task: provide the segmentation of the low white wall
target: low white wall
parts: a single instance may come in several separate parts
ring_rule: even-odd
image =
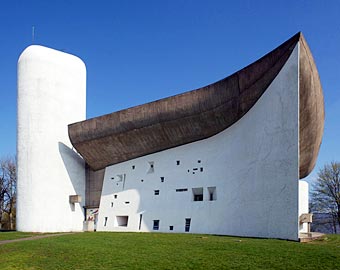
[[[85,202],[85,174],[83,161],[72,149],[68,136],[68,124],[85,119],[86,115],[86,69],[84,63],[75,56],[44,47],[34,45],[25,49],[18,60],[18,96],[17,157],[18,161],[17,214],[17,230],[22,231],[47,232],[64,231],[82,231],[83,211],[83,203],[73,205],[69,203],[69,195],[81,195]]]
[[[309,213],[309,186],[307,182],[302,180],[300,180],[299,183],[299,217],[303,214]],[[308,227],[307,223],[303,223],[305,224],[299,224],[299,232],[304,233],[306,233],[308,229]]]
[[[103,231],[153,231],[153,220],[159,220],[159,232],[185,232],[185,219],[191,218],[190,232],[261,237],[270,237],[297,240],[298,236],[298,78],[298,44],[286,64],[264,94],[245,116],[226,130],[210,138],[107,167],[102,192],[97,229]],[[203,201],[193,201],[192,188],[204,188]],[[116,216],[128,216],[128,226],[117,226]],[[209,201],[208,187],[216,187],[216,200]],[[154,165],[153,171],[149,166],[153,161]],[[176,189],[188,189],[177,193]],[[155,195],[155,190],[159,190],[159,195]]]

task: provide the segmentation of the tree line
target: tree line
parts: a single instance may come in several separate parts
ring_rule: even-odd
[[[0,230],[14,230],[16,226],[15,218],[16,212],[16,192],[17,182],[16,163],[16,159],[13,157],[0,158]]]

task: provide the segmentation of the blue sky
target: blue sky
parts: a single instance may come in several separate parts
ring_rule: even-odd
[[[36,27],[34,43],[61,50],[79,56],[87,65],[87,118],[97,116],[197,88],[221,79],[244,67],[276,47],[297,32],[302,31],[311,49],[317,65],[324,91],[326,115],[324,136],[316,168],[308,179],[314,179],[317,170],[326,163],[335,160],[340,161],[340,128],[339,124],[340,112],[340,2],[335,0],[321,1],[192,1],[178,0],[165,1],[71,1],[43,1],[0,1],[0,118],[1,122],[0,143],[0,156],[16,154],[16,70],[17,60],[21,52],[32,43],[32,26]]]

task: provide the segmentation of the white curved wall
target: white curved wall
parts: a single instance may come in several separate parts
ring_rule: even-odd
[[[82,204],[69,205],[69,195],[81,195],[85,202],[85,174],[83,161],[72,149],[68,136],[68,124],[79,121],[84,120],[86,116],[86,69],[84,63],[78,58],[72,55],[41,46],[32,45],[25,49],[18,61],[18,104],[17,149],[18,169],[17,230],[22,231],[47,232],[76,231],[82,230],[83,212]]]
[[[160,220],[159,232],[184,232],[186,218],[191,218],[190,232],[289,239],[298,240],[298,167],[298,100],[299,96],[298,81],[298,61],[299,45],[297,45],[281,71],[263,95],[245,116],[229,128],[210,138],[149,155],[111,166],[106,168],[100,205],[97,229],[109,231],[153,231],[153,220]],[[192,201],[192,188],[202,187],[204,191],[203,201]],[[129,216],[128,226],[117,226],[116,216]],[[208,187],[216,187],[216,200],[209,201]],[[150,162],[154,162],[154,172],[150,172]],[[188,191],[176,192],[176,189],[186,189]],[[159,190],[159,195],[154,195],[154,190]],[[143,220],[139,226],[141,214]],[[180,166],[175,163],[180,160]],[[164,176],[164,182],[159,178]]]

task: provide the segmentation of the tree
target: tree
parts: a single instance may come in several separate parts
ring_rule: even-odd
[[[328,214],[331,218],[332,227],[334,232],[337,233],[337,225],[340,226],[340,163],[334,161],[329,164],[326,164],[323,168],[319,170],[317,180],[313,186],[313,190],[311,193],[311,208],[313,212]]]
[[[17,183],[16,166],[16,159],[11,157],[9,157],[0,159],[0,228],[10,229],[11,230],[15,229],[15,224],[16,202],[16,187]]]

